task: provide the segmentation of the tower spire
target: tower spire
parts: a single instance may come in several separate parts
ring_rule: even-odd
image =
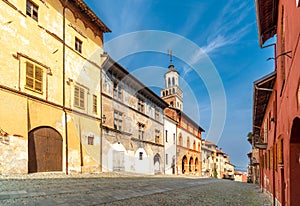
[[[161,90],[161,95],[162,99],[166,101],[170,106],[171,107],[181,110],[182,110],[183,106],[183,93],[180,87],[179,86],[179,72],[175,70],[173,63],[173,57],[172,50],[169,50],[168,48],[167,52],[170,58],[170,66],[169,64],[168,69],[166,72],[164,76],[165,81],[165,85],[164,89]]]

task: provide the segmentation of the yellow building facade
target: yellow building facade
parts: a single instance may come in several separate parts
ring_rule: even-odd
[[[82,0],[63,1],[59,0],[2,0],[0,4],[1,55],[0,60],[0,149],[1,155],[0,174],[56,171],[71,172],[82,172],[86,171],[95,172],[101,171],[101,132],[100,128],[101,120],[101,93],[100,89],[103,46],[103,32],[111,32],[107,27],[87,6]]]

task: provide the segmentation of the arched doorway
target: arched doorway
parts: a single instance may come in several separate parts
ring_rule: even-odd
[[[199,172],[199,162],[197,157],[195,160],[195,172]]]
[[[62,171],[62,138],[60,134],[55,129],[48,127],[39,127],[29,132],[28,139],[28,169],[29,173],[34,172]]]
[[[160,168],[160,155],[157,153],[154,157],[154,174],[158,174],[161,173]]]
[[[299,205],[300,189],[300,161],[300,120],[299,118],[295,118],[293,122],[291,133],[290,144],[290,179],[293,181],[290,181],[290,205],[292,206]]]
[[[187,162],[188,164],[187,158],[185,155],[182,160],[182,174],[185,174],[186,172],[187,166],[188,168]]]
[[[189,172],[193,172],[194,170],[194,162],[192,156],[189,161]]]
[[[124,146],[119,142],[116,142],[118,143],[113,144],[110,151],[109,150],[108,157],[108,168],[109,170],[118,171],[125,171],[125,160],[126,150]]]

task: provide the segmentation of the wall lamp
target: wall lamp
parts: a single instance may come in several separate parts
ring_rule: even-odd
[[[101,121],[101,122],[103,125],[106,121],[106,117],[107,116],[103,115]]]

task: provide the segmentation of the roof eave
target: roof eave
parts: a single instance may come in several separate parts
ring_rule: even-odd
[[[167,103],[156,94],[150,89],[147,87],[129,72],[122,66],[117,62],[112,59],[108,54],[104,54],[107,58],[103,64],[103,69],[107,64],[107,70],[114,66],[118,68],[121,72],[137,84],[141,88],[139,91],[139,93],[143,92],[146,93],[151,96],[155,99],[156,104],[160,106],[160,107],[164,109],[164,108],[168,107],[168,103]]]
[[[259,44],[261,48],[263,48],[263,44],[269,39],[273,37],[276,33],[277,24],[278,12],[278,0],[255,0],[256,10],[256,16],[258,31]]]
[[[270,83],[270,81],[273,81],[269,86],[273,88],[276,80],[276,71],[273,72],[259,79],[254,82],[253,101],[253,134],[257,134],[257,133],[259,129],[257,128],[261,126],[260,123],[262,122],[261,115],[258,115],[265,113],[265,111],[261,111],[259,114],[259,107],[261,107],[261,102],[260,105],[258,99],[259,95],[258,93],[262,91],[259,91],[259,87],[258,86],[268,83]],[[267,96],[264,101],[264,105],[269,103],[269,99],[271,95],[267,95]],[[271,92],[269,91],[263,91],[266,92]],[[266,108],[262,109],[265,110]],[[260,110],[262,110],[261,108]],[[264,113],[261,113],[262,112]],[[258,119],[260,120],[257,120]]]
[[[104,33],[112,32],[111,31],[105,24],[93,11],[83,0],[68,0],[77,6],[77,8],[81,10],[81,12],[85,12],[84,13],[89,19],[93,24],[97,25],[97,27]]]
[[[261,31],[260,18],[258,1],[260,0],[255,0],[256,10],[256,18],[258,31],[259,45],[261,48],[263,44],[261,36]]]

